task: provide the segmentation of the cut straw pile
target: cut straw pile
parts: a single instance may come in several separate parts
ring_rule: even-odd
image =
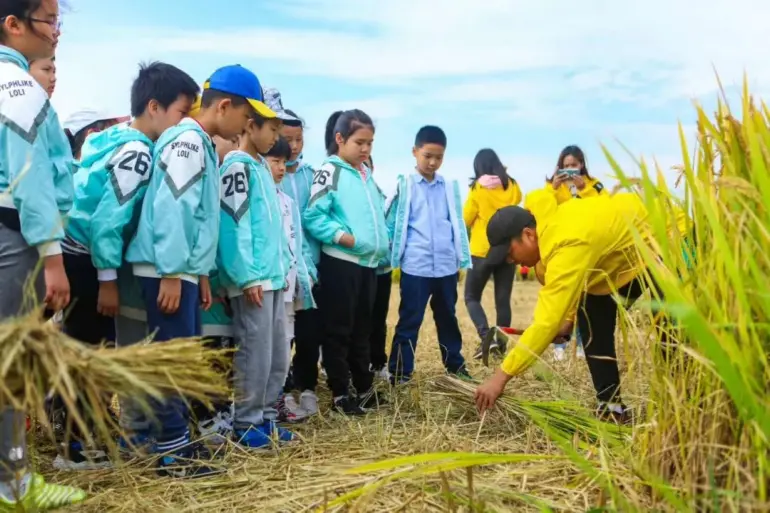
[[[166,394],[179,393],[187,398],[208,403],[211,399],[228,393],[224,376],[214,370],[213,364],[225,365],[227,360],[225,352],[208,350],[196,339],[182,339],[156,344],[143,343],[118,349],[89,347],[70,338],[51,323],[43,322],[38,312],[0,324],[0,405],[8,405],[36,416],[42,425],[46,426],[46,399],[56,395],[61,398],[74,425],[86,433],[86,419],[79,415],[75,406],[79,402],[93,424],[94,434],[103,440],[111,439],[110,431],[117,428],[109,413],[113,394],[129,397],[150,415],[147,398],[162,399]]]

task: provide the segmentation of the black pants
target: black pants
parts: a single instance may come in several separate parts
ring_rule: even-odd
[[[599,401],[621,403],[619,368],[617,358],[615,340],[618,306],[613,295],[597,295],[585,294],[577,313],[578,328],[583,344],[587,363]],[[639,277],[618,290],[618,295],[624,300],[623,307],[628,308],[641,296],[648,285]],[[666,319],[660,319],[657,327],[663,348],[667,348]]]
[[[71,302],[69,308],[64,311],[64,331],[71,337],[84,343],[95,345],[105,342],[114,343],[115,339],[115,332],[114,319],[97,313],[97,307],[99,288],[99,282],[97,276],[97,271],[93,265],[90,255],[76,255],[64,253],[63,259],[71,290]]]
[[[392,272],[376,276],[376,291],[372,315],[372,332],[370,338],[371,368],[376,371],[384,368],[387,363],[386,345],[387,333],[387,318],[392,286]]]
[[[322,254],[319,266],[319,280],[321,284],[319,296],[319,306],[321,318],[321,339],[323,351],[323,363],[327,373],[329,386],[334,397],[350,395],[349,381],[352,376],[353,385],[359,394],[364,394],[371,388],[373,381],[373,374],[370,369],[370,355],[369,338],[371,331],[371,318],[375,295],[376,277],[375,270]]]
[[[491,277],[494,281],[494,291],[496,314],[496,325],[506,327],[510,326],[512,314],[510,304],[515,272],[515,268],[513,264],[504,263],[496,265],[490,265],[485,258],[472,256],[473,268],[468,271],[466,277],[464,297],[467,309],[470,317],[475,326],[480,338],[483,339],[489,329],[487,317],[481,304],[481,300],[484,288]]]
[[[318,366],[321,343],[321,315],[319,309],[308,309],[295,312],[295,351],[292,363],[293,387],[301,391],[309,390],[314,392],[317,386],[319,373]],[[316,302],[320,301],[320,285],[316,284],[313,288],[312,292]]]
[[[101,315],[97,310],[99,283],[96,270],[89,255],[63,253],[63,259],[67,276],[70,284],[71,300],[69,307],[64,311],[63,330],[69,336],[87,345],[114,344],[115,338],[115,326],[113,318]],[[67,418],[60,397],[53,397],[48,415],[52,418]],[[66,431],[70,433],[74,440],[83,440],[83,435],[77,425],[72,419],[67,419],[66,424]],[[78,410],[79,414],[89,428],[92,424],[91,415],[78,403]],[[104,393],[109,394],[110,390]]]

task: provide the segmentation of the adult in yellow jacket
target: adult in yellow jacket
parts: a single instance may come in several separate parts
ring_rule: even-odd
[[[488,258],[532,266],[540,264],[545,272],[544,285],[539,293],[533,321],[492,378],[480,385],[476,392],[476,405],[481,412],[493,405],[509,380],[525,371],[557,336],[564,336],[572,332],[572,322],[567,320],[580,303],[577,313],[578,329],[584,342],[587,361],[597,395],[600,416],[619,421],[627,420],[627,412],[620,397],[620,382],[615,349],[615,333],[617,305],[611,291],[617,290],[627,306],[641,295],[645,287],[640,275],[645,267],[639,256],[632,233],[632,226],[644,232],[647,228],[647,212],[640,198],[634,194],[619,194],[557,204],[553,195],[543,189],[528,195],[524,205],[528,208],[508,207],[497,212],[489,222],[487,234],[492,246]]]
[[[545,189],[554,196],[559,205],[574,198],[587,198],[608,195],[602,183],[597,179],[590,176],[588,170],[584,153],[578,146],[571,145],[564,148],[560,154],[554,174],[547,179]]]
[[[508,175],[507,169],[492,149],[481,149],[474,159],[474,170],[475,176],[472,181],[470,193],[463,210],[464,221],[470,230],[470,247],[472,266],[466,276],[464,297],[467,309],[479,335],[482,340],[490,330],[488,320],[481,303],[481,299],[486,283],[493,277],[494,285],[497,326],[509,326],[511,322],[511,312],[510,301],[515,275],[515,266],[504,261],[489,263],[486,257],[490,247],[487,237],[487,223],[500,208],[518,204],[522,197],[521,191],[515,180]],[[474,356],[478,359],[482,356],[480,345]],[[499,350],[499,346],[495,343],[490,349],[494,351]]]

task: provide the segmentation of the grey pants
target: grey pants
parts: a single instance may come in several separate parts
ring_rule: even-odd
[[[144,412],[132,398],[124,397],[119,397],[120,409],[119,423],[122,430],[128,433],[145,433],[149,432],[150,424]],[[133,345],[143,341],[147,338],[148,334],[147,323],[120,315],[116,316],[116,344],[119,348]]]
[[[474,324],[481,339],[483,339],[489,330],[489,324],[481,302],[483,291],[488,281],[493,277],[496,314],[496,326],[510,327],[512,314],[511,309],[511,296],[514,282],[515,268],[513,264],[504,263],[496,265],[490,265],[485,258],[472,256],[473,267],[468,272],[466,277],[464,298],[469,315]]]
[[[45,287],[42,269],[36,276],[32,277],[32,273],[38,264],[39,258],[37,250],[27,245],[21,234],[0,224],[0,322],[32,310],[45,295]],[[26,444],[25,413],[0,406],[0,482],[15,480],[16,473],[25,470],[27,463]]]
[[[242,296],[235,298],[231,302],[234,314],[233,323],[236,351],[234,357],[235,412],[234,429],[244,429],[277,419],[277,412],[273,406],[281,394],[288,373],[290,361],[290,347],[285,338],[285,306],[283,291],[270,291],[264,293],[262,307],[251,304]]]

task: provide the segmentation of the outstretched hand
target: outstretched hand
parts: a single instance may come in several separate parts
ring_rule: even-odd
[[[474,397],[477,409],[480,415],[494,406],[497,400],[503,392],[507,383],[512,377],[507,374],[498,368],[493,376],[477,387]]]

